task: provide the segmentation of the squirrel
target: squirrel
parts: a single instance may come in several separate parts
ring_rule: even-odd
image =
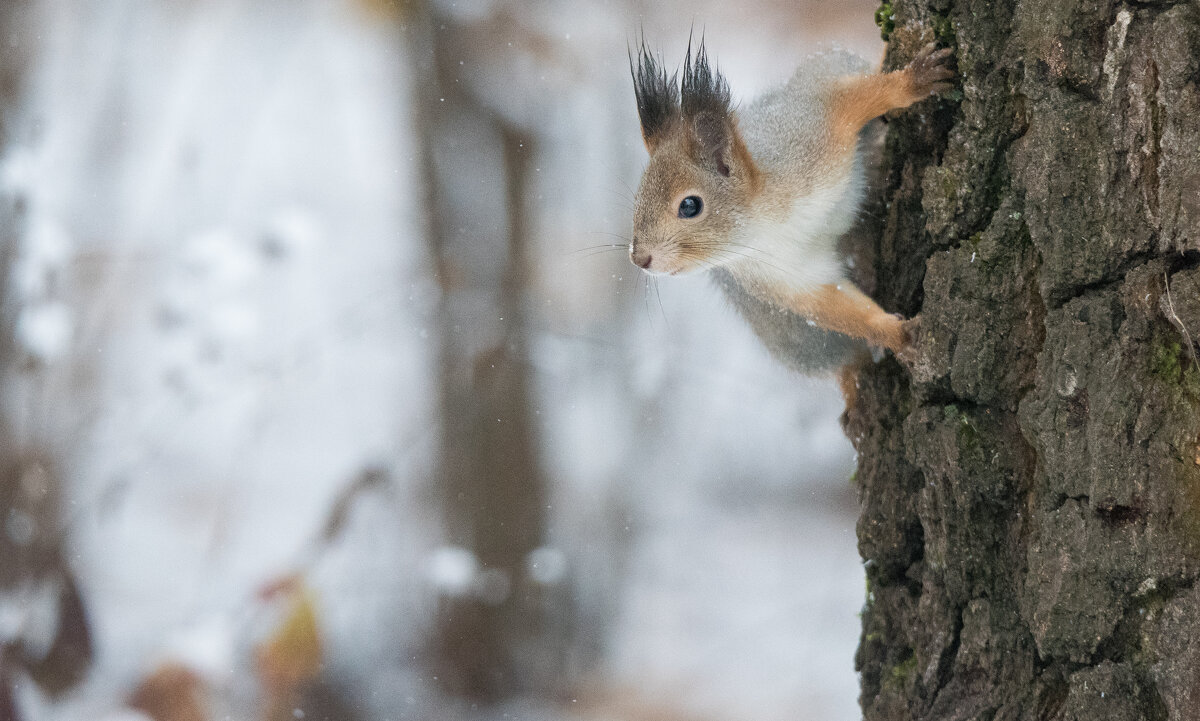
[[[867,188],[860,132],[877,116],[909,105],[951,87],[950,51],[927,44],[903,70],[869,74],[866,62],[849,52],[835,51],[809,57],[785,85],[764,94],[742,110],[733,109],[728,81],[710,64],[702,38],[694,55],[690,40],[681,73],[670,76],[642,42],[630,63],[643,140],[650,157],[635,196],[630,261],[650,274],[671,276],[708,270],[731,302],[773,354],[800,372],[813,373],[846,366],[870,345],[900,353],[911,342],[904,318],[887,312],[849,280],[837,244],[856,219]]]

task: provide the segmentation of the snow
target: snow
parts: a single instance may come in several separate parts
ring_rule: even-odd
[[[52,645],[57,623],[56,583],[47,580],[38,583],[26,584],[0,593],[0,638],[6,642],[18,640],[33,653],[44,652]]]
[[[57,302],[50,302],[28,306],[21,311],[16,324],[16,336],[18,341],[29,354],[46,362],[53,361],[66,354],[69,346],[73,330],[71,312],[65,304]]]
[[[567,556],[561,549],[550,547],[540,547],[531,552],[527,559],[527,568],[532,579],[538,583],[545,585],[554,585],[563,582],[566,578],[569,561]]]
[[[479,569],[478,561],[473,553],[466,548],[445,546],[434,549],[430,556],[428,566],[428,575],[432,584],[446,594],[453,596],[465,596],[473,589]]]
[[[18,132],[0,152],[0,193],[24,205],[12,278],[18,343],[35,364],[14,381],[10,414],[21,443],[47,445],[61,462],[70,568],[78,575],[95,634],[97,660],[85,685],[54,701],[22,682],[17,697],[33,721],[134,721],[145,717],[120,706],[140,677],[164,661],[183,662],[205,678],[224,717],[245,718],[254,701],[252,646],[280,620],[281,605],[259,592],[284,577],[300,572],[318,600],[329,673],[359,694],[371,718],[483,718],[442,698],[418,660],[441,597],[471,595],[497,604],[513,593],[514,579],[445,541],[433,486],[438,434],[436,283],[423,239],[424,209],[409,104],[412,90],[403,33],[358,2],[219,0],[209,3],[39,1],[36,52]],[[544,544],[525,559],[531,579],[579,604],[583,643],[600,651],[580,685],[676,699],[680,708],[724,719],[858,718],[853,657],[863,591],[848,480],[853,457],[837,423],[841,397],[829,381],[800,379],[777,366],[703,278],[646,280],[625,258],[631,197],[644,158],[628,87],[624,40],[639,24],[675,58],[687,37],[680,4],[536,3],[523,7],[492,48],[481,44],[462,58],[463,80],[504,120],[537,130],[537,169],[532,182],[531,401],[550,489]],[[708,16],[709,39],[736,88],[748,96],[837,27],[815,3],[784,23],[771,3],[748,13],[714,4],[687,7],[686,18]],[[53,602],[27,593],[0,599],[0,634],[40,633]],[[602,701],[565,712],[542,699],[517,699],[493,714],[540,718],[627,718]],[[356,495],[336,536],[321,535],[331,508],[368,468],[386,468],[386,480]],[[446,2],[437,5],[461,23],[484,22],[511,4]],[[495,147],[480,149],[479,166],[441,170],[464,174],[495,166]],[[20,515],[8,515],[3,530],[17,540],[29,534]],[[868,5],[853,36],[877,38]],[[501,206],[498,197],[462,197],[485,211]],[[595,255],[576,252],[600,243],[617,247]],[[462,341],[483,348],[495,338],[471,336]]]
[[[26,231],[22,251],[12,271],[15,292],[23,297],[44,297],[53,291],[55,276],[61,273],[70,255],[71,242],[65,229],[51,217],[38,217]]]
[[[28,545],[33,540],[36,529],[36,523],[28,514],[17,509],[12,509],[6,519],[4,529],[9,539],[18,546]]]
[[[212,613],[199,617],[174,631],[165,641],[161,654],[164,660],[174,660],[194,670],[203,676],[212,679],[218,679],[237,664],[237,627],[227,615]]]

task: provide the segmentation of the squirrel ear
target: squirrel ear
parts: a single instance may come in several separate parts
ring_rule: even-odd
[[[665,68],[651,54],[643,41],[638,50],[636,63],[630,50],[630,65],[644,143],[651,155],[680,117],[680,99],[677,74],[668,78]]]
[[[681,107],[681,113],[689,129],[689,149],[696,160],[702,165],[713,169],[722,176],[736,175],[753,183],[757,182],[758,172],[737,129],[735,116],[732,109],[731,94],[727,81],[709,62],[702,37],[694,56],[690,41],[683,69]]]
[[[714,168],[722,176],[729,177],[731,173],[730,166],[733,142],[736,132],[728,116],[722,117],[710,112],[701,112],[691,118],[691,134],[693,153],[702,165]]]
[[[691,119],[690,126],[688,150],[694,160],[703,167],[711,169],[724,177],[732,177],[741,182],[745,182],[756,191],[761,188],[762,176],[737,128],[735,116],[731,114],[720,116],[710,113],[699,113]]]

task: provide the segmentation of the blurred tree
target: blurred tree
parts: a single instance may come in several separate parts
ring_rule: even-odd
[[[541,545],[545,528],[546,482],[538,457],[528,358],[529,329],[525,307],[529,262],[528,188],[537,148],[535,136],[491,110],[462,83],[465,29],[456,18],[441,15],[429,5],[409,3],[407,21],[415,68],[416,105],[428,217],[427,238],[442,293],[437,309],[441,448],[437,480],[450,545],[469,550],[479,564],[469,589],[442,597],[432,650],[437,677],[448,692],[491,701],[516,693],[548,690],[561,668],[561,637],[552,629],[568,610],[527,572],[529,554]]]
[[[1200,682],[1200,371],[1196,358],[1200,311],[1200,3],[1124,3],[1113,0],[924,1],[883,5],[878,17],[890,40],[889,65],[897,67],[931,39],[956,48],[962,92],[893,119],[885,153],[875,294],[888,306],[923,318],[911,372],[890,358],[862,373],[860,398],[845,420],[860,453],[860,550],[866,562],[868,590],[858,657],[865,719],[1096,719],[1161,721],[1195,719]]]
[[[56,695],[77,683],[91,663],[92,649],[90,629],[78,585],[62,554],[63,537],[59,514],[60,479],[52,455],[35,442],[17,437],[11,419],[13,390],[31,372],[15,339],[20,305],[12,285],[13,264],[19,250],[27,202],[24,189],[9,181],[0,193],[0,591],[17,604],[17,616],[9,616],[0,645],[0,719],[16,718],[11,684],[19,683],[18,668],[38,683],[45,692]],[[0,160],[13,163],[14,142],[19,134],[23,80],[36,37],[34,4],[20,0],[5,0],[0,11]]]

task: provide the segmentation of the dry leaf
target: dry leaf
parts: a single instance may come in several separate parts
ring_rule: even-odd
[[[204,708],[204,693],[203,682],[197,673],[182,665],[174,662],[167,662],[145,678],[131,696],[127,704],[132,708],[144,712],[156,721],[207,721],[207,714]]]
[[[291,607],[283,622],[273,634],[255,650],[259,677],[267,693],[272,696],[287,695],[299,687],[316,679],[322,669],[322,647],[315,604],[311,592],[301,586],[295,592],[290,602]]]

